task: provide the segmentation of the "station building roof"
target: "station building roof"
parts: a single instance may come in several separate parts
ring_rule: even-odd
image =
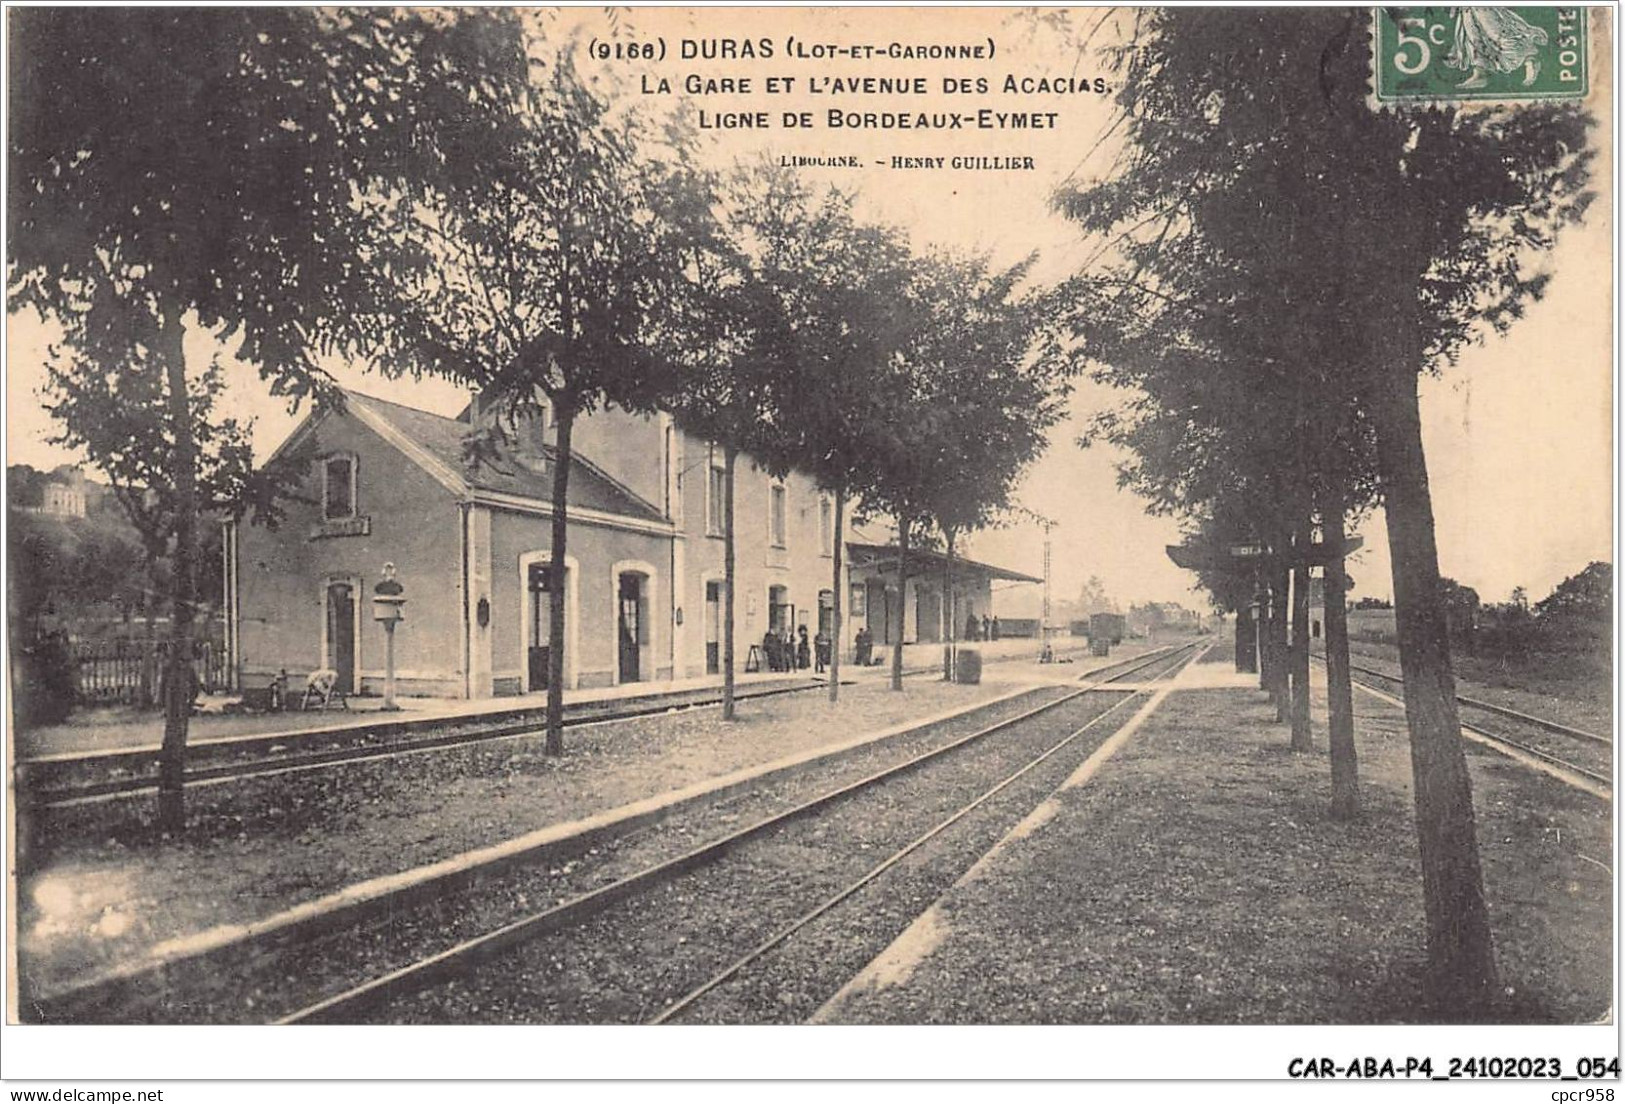
[[[887,569],[895,567],[898,552],[897,545],[859,542],[847,542],[847,548],[851,563],[855,567],[876,567]],[[983,575],[993,580],[1033,583],[1043,583],[1041,578],[956,555],[953,559],[953,567],[956,572]],[[941,551],[910,548],[908,557],[911,564],[924,569],[940,570],[946,565],[947,555]]]

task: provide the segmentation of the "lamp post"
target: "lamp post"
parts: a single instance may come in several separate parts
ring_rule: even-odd
[[[384,702],[382,707],[383,711],[395,711],[400,709],[395,700],[396,683],[394,647],[394,634],[396,625],[404,619],[404,607],[406,602],[403,585],[396,580],[396,566],[391,562],[383,566],[383,579],[373,587],[373,618],[383,625],[386,635],[386,676]]]

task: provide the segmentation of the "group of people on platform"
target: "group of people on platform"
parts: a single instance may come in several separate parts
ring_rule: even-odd
[[[762,653],[769,671],[786,672],[813,666],[816,673],[823,673],[830,661],[830,638],[822,631],[810,641],[807,625],[800,625],[793,634],[787,625],[780,633],[770,628],[763,636]]]
[[[970,642],[983,640],[992,641],[997,641],[1001,639],[1001,629],[999,620],[997,616],[990,617],[983,615],[979,620],[973,612],[967,619],[963,640]]]
[[[823,673],[829,665],[831,653],[831,639],[822,631],[810,639],[807,626],[801,624],[793,632],[787,627],[781,630],[769,629],[763,636],[761,650],[767,669],[773,672],[786,672],[812,667],[816,673]],[[998,641],[1001,637],[999,618],[984,616],[979,619],[973,614],[967,619],[964,636],[965,641]],[[860,627],[854,639],[855,662],[860,666],[870,666],[875,662],[873,637],[867,627]]]

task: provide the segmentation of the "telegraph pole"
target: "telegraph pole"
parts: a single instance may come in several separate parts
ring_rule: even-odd
[[[1056,523],[1050,519],[1042,522],[1045,535],[1043,550],[1043,581],[1042,614],[1040,627],[1041,645],[1040,662],[1053,662],[1050,640],[1052,548],[1051,541],[1051,531]]]

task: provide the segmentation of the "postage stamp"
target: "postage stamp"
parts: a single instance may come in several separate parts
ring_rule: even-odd
[[[1374,10],[1373,100],[1379,105],[1425,102],[1441,103],[1512,102],[1584,98],[1589,91],[1587,12],[1583,7],[1426,7],[1381,7]]]

